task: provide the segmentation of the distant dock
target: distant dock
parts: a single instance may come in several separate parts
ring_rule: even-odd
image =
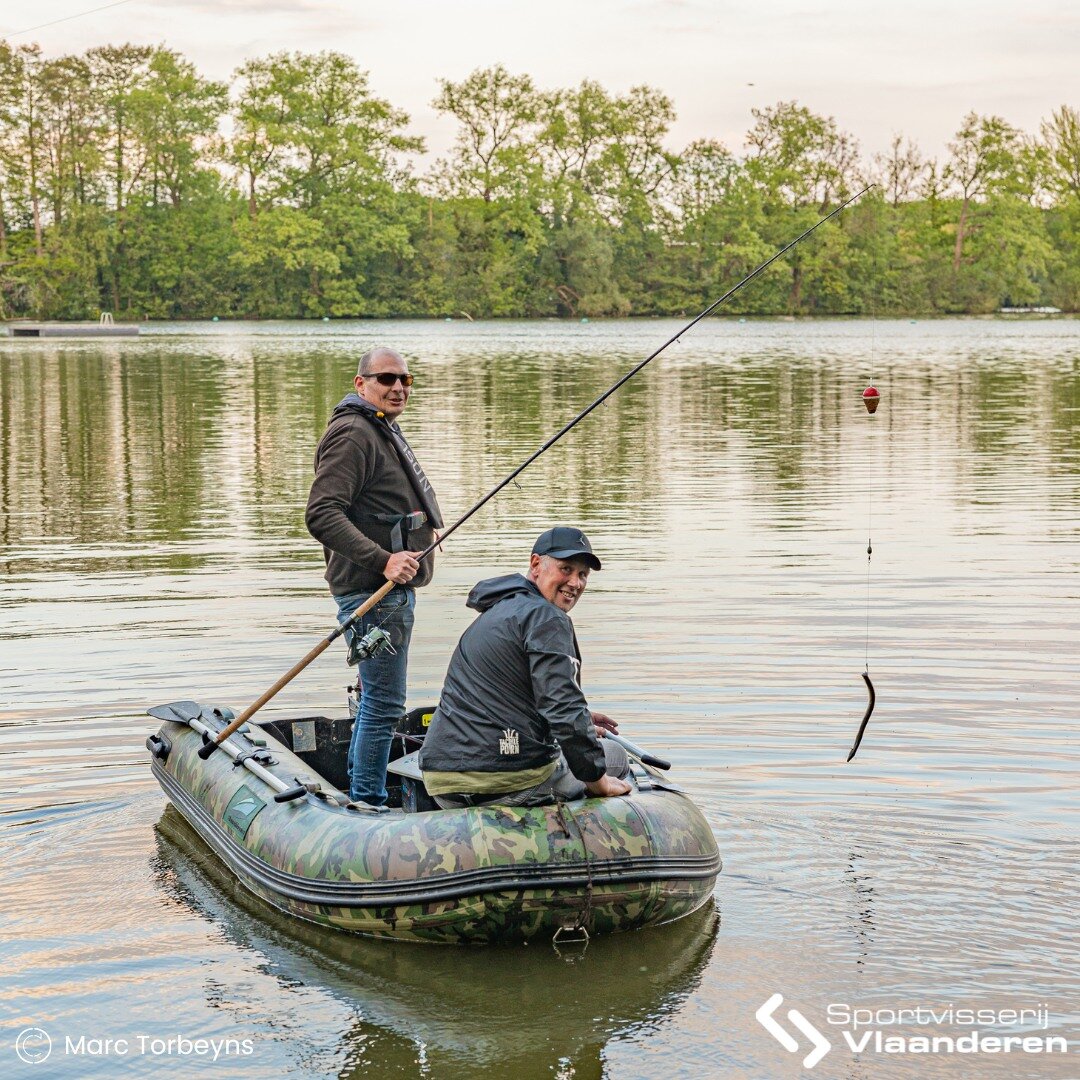
[[[1062,309],[1051,306],[1008,306],[997,309],[999,314],[1062,314]]]
[[[140,331],[138,324],[132,323],[116,324],[109,313],[104,313],[98,322],[38,322],[21,320],[11,321],[6,324],[7,333],[9,337],[42,338],[138,337]]]

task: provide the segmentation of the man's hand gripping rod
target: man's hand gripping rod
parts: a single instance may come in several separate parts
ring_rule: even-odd
[[[868,191],[870,185],[845,201],[766,260],[684,326],[652,353],[623,376],[552,436],[505,478],[440,535],[416,558],[422,562],[447,538],[468,520],[561,438],[671,345],[804,239]],[[326,637],[213,739],[199,749],[199,756],[206,760],[218,745],[234,733],[324,651],[331,643],[348,630],[390,592],[395,583],[389,580],[342,624]]]

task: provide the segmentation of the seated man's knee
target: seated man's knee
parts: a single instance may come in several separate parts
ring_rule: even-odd
[[[600,740],[605,756],[606,774],[623,780],[630,772],[630,763],[628,755],[623,746],[610,739],[605,738]]]

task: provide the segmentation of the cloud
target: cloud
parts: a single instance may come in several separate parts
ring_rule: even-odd
[[[200,18],[211,17],[216,21],[225,19],[258,20],[270,17],[288,23],[298,33],[354,32],[360,29],[372,30],[376,23],[359,15],[333,0],[180,0],[169,4],[169,11],[176,13],[190,12]]]
[[[339,4],[322,0],[179,0],[169,3],[170,10],[203,12],[218,17],[225,15],[238,15],[242,16],[272,14],[276,13],[288,15],[309,14],[332,15],[337,18],[342,18],[344,14]]]

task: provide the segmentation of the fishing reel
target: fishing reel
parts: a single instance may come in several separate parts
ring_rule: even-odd
[[[374,627],[361,637],[354,635],[348,649],[347,662],[350,666],[356,665],[365,660],[384,652],[396,654],[389,634],[379,627]]]

